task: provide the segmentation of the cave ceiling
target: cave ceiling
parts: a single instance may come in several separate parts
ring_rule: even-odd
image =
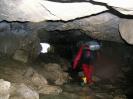
[[[4,27],[5,29],[6,27],[5,23],[10,25],[7,26],[9,30],[5,31],[11,32],[12,28],[11,26],[16,22],[20,22],[19,24],[18,33],[22,33],[19,30],[34,32],[42,31],[42,32],[39,32],[43,40],[43,35],[44,35],[44,39],[49,36],[42,33],[45,31],[42,30],[45,30],[53,35],[55,34],[50,32],[53,31],[59,31],[76,30],[80,30],[89,36],[93,38],[104,40],[114,41],[119,42],[123,42],[125,41],[130,44],[133,44],[133,38],[132,33],[133,35],[132,29],[133,23],[132,18],[133,20],[133,1],[131,0],[78,0],[48,0],[50,1],[44,0],[1,0],[0,3],[0,19],[1,23],[0,28],[0,32],[2,32]],[[26,26],[21,25],[26,22]],[[71,35],[70,31],[68,34]],[[11,24],[12,21],[12,25],[9,24]]]

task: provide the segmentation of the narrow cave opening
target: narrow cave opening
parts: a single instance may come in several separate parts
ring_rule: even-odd
[[[48,53],[48,51],[50,48],[51,47],[50,44],[46,43],[40,43],[41,47],[42,47],[41,52],[42,53]]]

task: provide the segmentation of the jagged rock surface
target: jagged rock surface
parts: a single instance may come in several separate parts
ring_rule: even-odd
[[[97,15],[102,12],[105,11],[110,12],[108,11],[110,8],[116,10],[123,14],[127,15],[131,15],[130,17],[132,20],[133,10],[133,2],[130,0],[124,1],[116,0],[118,1],[110,0],[84,0],[82,1],[78,0],[76,3],[76,0],[57,0],[57,2],[52,2],[55,0],[46,1],[48,0],[20,0],[22,1],[14,0],[16,1],[10,0],[1,0],[0,5],[0,21],[6,20],[7,21],[18,21],[23,22],[27,21],[36,22],[41,22],[47,20],[60,20],[67,21],[82,18],[82,17],[93,16],[95,13],[97,18],[95,19],[97,21],[92,21],[91,18],[86,20],[86,18],[82,20],[86,21],[84,24],[84,22],[80,20],[79,23],[78,20],[70,24],[72,22],[68,22],[65,26],[62,22],[60,23],[59,21],[59,25],[61,24],[65,27],[64,31],[65,30],[71,27],[71,29],[81,29],[86,31],[84,32],[90,32],[93,34],[87,33],[88,35],[93,37],[94,38],[109,40],[114,41],[120,41],[121,39],[119,35],[118,28],[119,23],[117,17],[113,17],[110,21],[110,23],[106,22],[107,17],[105,18],[104,14],[102,17]],[[11,35],[10,36],[6,38],[8,39],[6,42],[7,44],[8,42],[9,46],[4,46],[6,44],[2,44],[4,49],[4,53],[10,52],[8,50],[8,48],[11,52],[9,53],[13,53],[16,48],[16,44],[15,43],[20,44],[19,40],[15,40],[19,38],[15,36],[11,36],[15,34],[4,33],[7,35]],[[2,26],[2,32],[5,28],[7,32],[8,31],[10,26],[6,24],[5,24],[3,25]],[[132,37],[130,37],[130,42],[127,37],[123,37],[128,43],[132,44],[131,41]],[[15,48],[11,51],[9,47],[13,42],[15,45],[11,45]],[[97,19],[104,19],[102,24]],[[25,33],[25,30],[21,29],[21,32]],[[50,23],[50,29],[53,28]],[[54,23],[53,26],[54,26],[58,25]],[[126,34],[128,35],[131,34],[127,32]],[[99,23],[101,24],[95,24],[95,22]],[[108,15],[109,19],[110,18],[109,16],[111,15]],[[1,34],[2,38],[4,37]],[[5,42],[3,39],[2,42]],[[70,3],[66,3],[67,1]],[[94,24],[92,23],[90,22],[94,22]],[[35,40],[34,38],[35,42],[38,42]],[[21,44],[23,43],[25,42],[21,42]],[[45,26],[43,25],[44,26],[39,26],[41,27]],[[21,26],[18,24],[17,24],[17,25]],[[22,26],[22,27],[26,28],[23,26]],[[129,29],[132,30],[132,28]],[[20,57],[18,60],[20,59],[21,61]],[[65,3],[61,3],[62,2],[63,2]],[[78,26],[77,23],[79,24]]]
[[[4,54],[11,56],[16,60],[22,61],[22,62],[26,63],[30,59],[32,58],[33,59],[37,57],[40,53],[41,48],[40,43],[40,39],[43,42],[54,43],[54,44],[58,43],[62,40],[63,41],[73,42],[73,40],[78,41],[79,37],[81,38],[84,34],[93,38],[104,40],[114,41],[119,42],[123,42],[121,38],[118,30],[118,26],[121,19],[118,17],[109,13],[104,13],[99,15],[85,18],[68,22],[64,23],[65,22],[45,22],[35,23],[27,22],[23,23],[15,22],[10,23],[6,22],[1,22],[0,25],[0,41],[1,39],[0,46],[0,50],[1,56]],[[66,38],[67,36],[67,40]]]
[[[78,29],[83,31],[83,33],[81,33],[78,31],[74,35],[74,31],[70,33],[67,33],[71,36],[75,35],[75,40],[77,36],[82,34],[84,33],[93,38],[104,40],[114,41],[118,42],[122,42],[122,40],[120,36],[118,28],[119,22],[121,19],[118,17],[112,14],[108,13],[104,13],[96,16],[94,16],[81,19],[68,22],[64,23],[65,22],[47,22],[44,24],[43,22],[39,24],[31,24],[29,25],[39,29],[43,31],[40,34],[40,36],[43,40],[43,36],[49,38],[51,33],[51,35],[53,35],[55,34],[55,38],[59,35],[55,33],[55,32],[52,34],[51,32],[57,30],[61,31],[64,31],[65,34],[65,30],[67,30]],[[45,34],[43,33],[48,31],[51,31],[47,33],[49,33],[50,34]],[[59,37],[63,34],[63,32],[61,32],[62,34],[60,34]],[[67,37],[64,37],[64,41],[65,39]],[[45,31],[46,29],[47,31]],[[68,37],[67,39],[69,39]]]
[[[28,61],[27,58],[32,58],[30,59],[34,58],[33,59],[39,55],[41,49],[40,42],[38,38],[35,33],[28,28],[27,29],[26,23],[21,24],[21,23],[16,22],[12,23],[5,22],[1,22],[0,25],[0,41],[1,39],[0,46],[0,51],[1,57],[4,55],[10,56],[14,56],[14,59],[19,60],[23,62],[27,62]]]

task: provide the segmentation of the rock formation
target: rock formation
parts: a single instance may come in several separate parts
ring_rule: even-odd
[[[125,1],[119,1],[107,0],[109,1],[103,0],[82,0],[84,1],[77,0],[79,1],[73,0],[56,0],[56,2],[53,1],[55,0],[46,1],[48,0],[20,0],[22,1],[14,0],[1,0],[0,3],[0,41],[1,39],[0,46],[0,50],[1,56],[5,55],[13,57],[16,60],[21,61],[25,63],[31,59],[35,59],[39,54],[41,49],[40,42],[47,42],[52,44],[54,43],[55,44],[62,40],[62,41],[69,42],[74,42],[72,40],[79,41],[78,37],[84,35],[91,37],[95,39],[112,41],[119,42],[124,42],[124,39],[128,44],[133,44],[132,39],[133,41],[132,32],[132,6],[132,2],[131,0]],[[127,24],[130,24],[128,28]],[[65,39],[67,35],[68,39]],[[46,21],[48,20],[53,20],[51,21]]]

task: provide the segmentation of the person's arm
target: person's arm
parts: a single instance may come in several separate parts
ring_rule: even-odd
[[[82,53],[82,48],[81,46],[73,62],[73,69],[76,69],[78,63],[81,57]]]

